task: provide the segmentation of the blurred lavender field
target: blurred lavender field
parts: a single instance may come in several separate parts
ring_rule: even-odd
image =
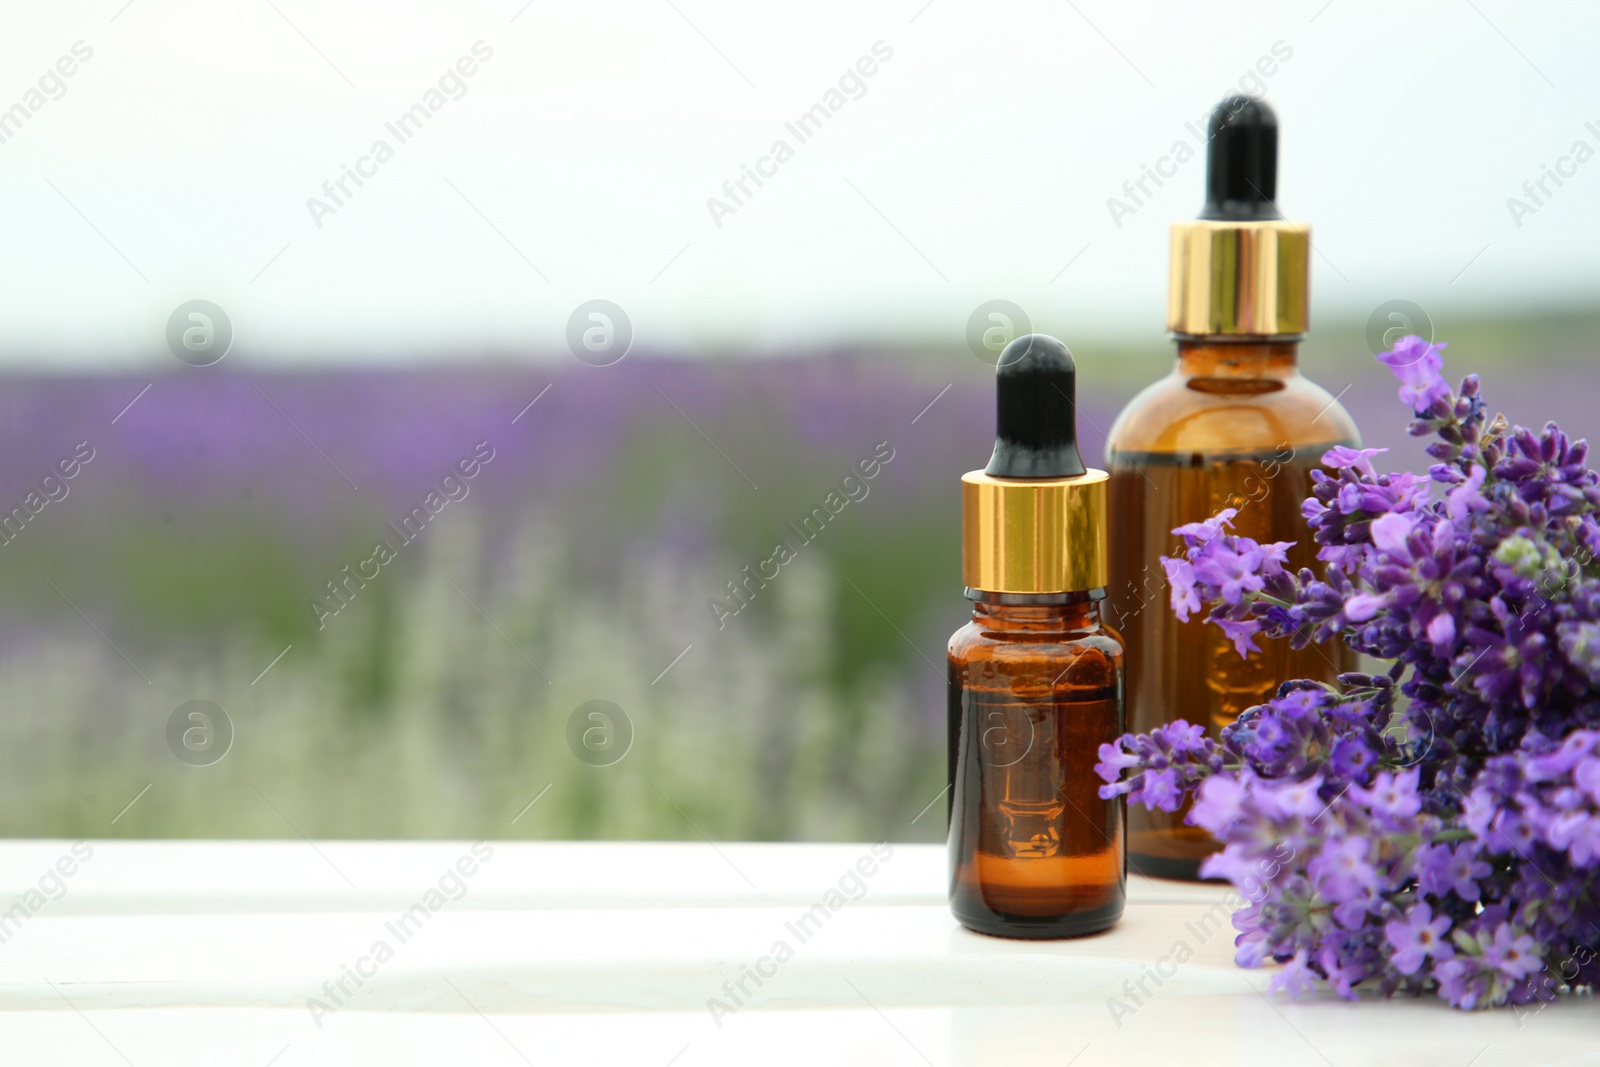
[[[0,399],[0,513],[13,512],[0,544],[0,661],[7,707],[0,721],[0,834],[28,836],[569,837],[936,840],[942,833],[944,771],[943,641],[965,616],[958,569],[958,475],[986,461],[991,440],[990,371],[971,355],[851,353],[757,362],[674,359],[638,353],[610,368],[564,363],[282,374],[229,363],[148,377],[7,378]],[[1594,323],[1577,318],[1529,341],[1530,329],[1489,323],[1444,330],[1451,371],[1481,370],[1491,404],[1524,423],[1554,417],[1580,436],[1593,426]],[[1396,465],[1423,466],[1389,381],[1371,362],[1357,330],[1331,331],[1307,352],[1307,372],[1344,398],[1371,444],[1395,446]],[[1098,456],[1115,410],[1170,358],[1158,339],[1141,351],[1079,351],[1084,454]],[[219,763],[189,767],[169,750],[166,730],[175,707],[197,698],[225,708],[236,738]],[[568,717],[592,699],[614,701],[632,721],[632,748],[613,766],[590,766],[568,748]],[[784,539],[802,547],[735,615],[712,611]],[[423,502],[476,446],[493,454],[433,515]],[[94,456],[71,479],[40,482],[83,442]],[[382,539],[396,550],[372,578],[349,579]],[[884,447],[893,457],[854,490],[841,481]],[[409,544],[391,528],[420,506],[428,520]],[[826,517],[808,543],[793,533],[819,507]]]

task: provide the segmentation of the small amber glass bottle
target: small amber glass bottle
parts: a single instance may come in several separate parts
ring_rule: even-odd
[[[1334,445],[1358,445],[1357,427],[1335,397],[1298,373],[1297,346],[1308,325],[1309,226],[1283,220],[1275,204],[1277,120],[1266,103],[1233,96],[1213,110],[1208,158],[1208,199],[1200,218],[1173,226],[1168,322],[1178,345],[1174,372],[1137,394],[1112,425],[1107,444],[1112,522],[1119,536],[1112,546],[1109,621],[1128,638],[1127,702],[1130,731],[1145,733],[1179,718],[1205,726],[1214,737],[1248,707],[1264,702],[1286,678],[1328,680],[1355,666],[1349,652],[1337,641],[1293,651],[1285,643],[1261,640],[1261,651],[1242,659],[1220,628],[1206,622],[1203,609],[1181,624],[1171,610],[1160,558],[1180,549],[1172,529],[1233,507],[1232,532],[1264,542],[1290,541],[1289,566],[1321,569],[1300,509],[1322,455]],[[1188,803],[1172,814],[1131,804],[1128,809],[1129,864],[1141,874],[1194,880],[1203,859],[1219,847],[1205,831],[1186,822]]]
[[[1067,349],[1056,340],[1036,335],[1017,339],[1002,354],[997,374],[999,421],[995,453],[987,469],[963,477],[963,571],[974,618],[953,636],[948,649],[951,908],[962,925],[982,933],[1021,938],[1068,938],[1104,930],[1119,920],[1125,899],[1124,835],[1120,801],[1100,799],[1095,765],[1099,747],[1123,733],[1123,644],[1100,620],[1107,578],[1106,473],[1084,468],[1076,450],[1073,413],[1075,369]]]

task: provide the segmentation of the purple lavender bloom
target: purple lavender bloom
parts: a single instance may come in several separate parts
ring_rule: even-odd
[[[1530,753],[1521,763],[1521,782],[1551,782],[1561,780],[1567,776],[1593,753],[1600,736],[1588,731],[1579,731],[1568,736],[1558,745],[1543,751],[1537,750],[1538,740],[1530,738],[1523,746]]]
[[[1349,793],[1369,811],[1394,830],[1409,829],[1410,821],[1421,811],[1422,799],[1417,792],[1419,773],[1415,767],[1398,773],[1380,772],[1370,788],[1352,786]]]
[[[1575,784],[1582,789],[1593,802],[1600,803],[1600,758],[1591,758],[1582,760],[1574,769],[1572,777]]]
[[[1179,621],[1188,622],[1191,613],[1200,611],[1201,601],[1197,591],[1194,569],[1187,559],[1173,558],[1162,556],[1161,561],[1169,582],[1171,607]]]
[[[1482,466],[1474,465],[1466,479],[1458,484],[1447,493],[1446,514],[1453,520],[1461,520],[1469,518],[1471,514],[1490,510],[1492,505],[1482,496],[1481,491],[1487,472]]]
[[[1221,597],[1227,604],[1237,604],[1245,593],[1259,591],[1265,586],[1259,571],[1266,557],[1255,542],[1242,538],[1234,539],[1218,537],[1207,541],[1190,558],[1196,579],[1221,591]]]
[[[1235,940],[1236,950],[1235,963],[1242,968],[1251,969],[1258,967],[1268,958],[1273,946],[1262,923],[1259,903],[1253,902],[1233,913],[1232,923],[1239,933]],[[1214,872],[1213,862],[1226,853],[1215,853],[1202,864],[1202,874],[1206,877],[1220,876],[1220,872]]]
[[[1368,545],[1360,544],[1328,544],[1318,549],[1318,559],[1328,564],[1331,569],[1344,572],[1356,572],[1365,561],[1370,549]]]
[[[1554,423],[1548,423],[1540,436],[1520,426],[1512,435],[1503,459],[1492,467],[1495,476],[1513,484],[1522,500],[1527,504],[1540,503],[1552,514],[1566,514],[1576,511],[1592,510],[1594,502],[1590,491],[1596,486],[1597,476],[1585,466],[1587,442],[1571,442]]]
[[[1410,472],[1382,475],[1370,480],[1361,479],[1345,481],[1338,486],[1337,501],[1339,510],[1345,515],[1380,515],[1393,512],[1399,513],[1410,512],[1420,503],[1424,503],[1430,484],[1428,480],[1419,478]]]
[[[1107,782],[1114,782],[1119,778],[1122,770],[1139,765],[1141,757],[1135,753],[1124,751],[1118,744],[1106,743],[1100,745],[1098,751],[1099,761],[1095,767],[1096,773]]]
[[[1321,459],[1322,465],[1335,469],[1352,469],[1359,475],[1369,478],[1376,478],[1376,473],[1371,461],[1371,457],[1387,452],[1388,448],[1366,448],[1356,449],[1341,445],[1337,445],[1325,452]]]
[[[1346,957],[1345,951],[1349,946],[1331,941],[1324,941],[1316,956],[1316,963],[1328,983],[1342,999],[1356,1000],[1354,987],[1371,975],[1377,960],[1373,958],[1360,962]],[[1376,954],[1362,953],[1370,957]]]
[[[1322,780],[1319,776],[1301,781],[1293,781],[1282,783],[1261,783],[1257,795],[1263,808],[1280,818],[1302,817],[1308,819],[1314,818],[1327,808],[1320,795]]]
[[[1237,508],[1225,508],[1208,519],[1180,526],[1171,531],[1176,535],[1184,537],[1192,547],[1197,547],[1206,543],[1213,539],[1224,535],[1226,527],[1231,527],[1233,518],[1237,515]]]
[[[1292,997],[1314,993],[1316,986],[1315,979],[1317,975],[1310,967],[1307,950],[1301,949],[1286,963],[1282,970],[1273,976],[1269,983],[1269,992],[1284,993]]]
[[[1438,614],[1428,624],[1425,632],[1436,656],[1447,656],[1453,648],[1457,630],[1454,618],[1447,614]]]
[[[1177,788],[1176,773],[1172,768],[1162,770],[1145,772],[1142,794],[1145,803],[1150,806],[1168,812],[1175,812],[1181,804],[1183,793]]]
[[[1368,906],[1375,897],[1377,889],[1377,872],[1367,857],[1372,850],[1371,841],[1361,835],[1329,839],[1307,868],[1317,890],[1328,900],[1335,902],[1334,915],[1341,925],[1351,929],[1360,925]]]
[[[1439,962],[1432,971],[1439,984],[1438,991],[1440,996],[1456,1007],[1470,1010],[1479,1006],[1480,1001],[1488,996],[1492,983],[1492,974],[1486,971],[1478,958],[1458,955],[1450,959]]]
[[[1125,735],[1114,743],[1101,746],[1096,771],[1107,784],[1099,789],[1099,795],[1106,799],[1125,794],[1130,800],[1174,812],[1183,797],[1221,765],[1220,753],[1201,727],[1177,719],[1147,735]],[[1138,773],[1122,780],[1121,771],[1138,768]]]
[[[1365,622],[1373,618],[1386,604],[1386,599],[1382,594],[1358,593],[1345,600],[1343,614],[1349,622],[1356,623]]]
[[[1262,638],[1304,644],[1338,637],[1356,651],[1393,664],[1384,674],[1341,674],[1339,689],[1303,680],[1286,681],[1272,700],[1242,712],[1203,753],[1183,753],[1164,730],[1122,740],[1131,757],[1107,761],[1103,772],[1122,777],[1109,791],[1169,808],[1186,792],[1197,796],[1188,818],[1225,846],[1202,864],[1202,874],[1231,880],[1250,904],[1235,916],[1239,965],[1289,961],[1273,988],[1301,993],[1323,980],[1343,997],[1371,978],[1385,995],[1432,989],[1458,1009],[1527,1002],[1600,982],[1600,960],[1547,970],[1545,961],[1572,960],[1591,942],[1600,907],[1594,872],[1600,865],[1600,582],[1592,572],[1600,547],[1600,475],[1586,467],[1587,447],[1549,424],[1539,433],[1489,418],[1474,375],[1453,392],[1443,380],[1440,347],[1409,337],[1385,355],[1415,416],[1410,432],[1433,437],[1429,476],[1376,471],[1370,449],[1330,448],[1301,509],[1327,572],[1288,572],[1284,549],[1227,532],[1232,513],[1182,528],[1185,556],[1170,562],[1175,606],[1185,618],[1204,607],[1244,655]],[[1385,741],[1400,696],[1405,740]]]
[[[1466,633],[1468,645],[1457,658],[1464,661],[1461,667],[1473,670],[1472,684],[1485,699],[1492,702],[1508,696],[1521,699],[1525,707],[1534,707],[1542,694],[1547,676],[1544,669],[1550,642],[1542,630],[1540,619],[1514,610],[1501,596],[1489,598],[1484,619],[1469,626]]]
[[[1245,779],[1237,779],[1222,775],[1212,776],[1202,783],[1197,792],[1190,816],[1194,823],[1217,833],[1242,816],[1243,806],[1252,777],[1247,770]]]
[[[1566,852],[1574,867],[1581,869],[1590,868],[1600,861],[1600,820],[1592,809],[1565,812],[1550,819],[1544,828],[1543,838],[1551,847]]]
[[[1574,621],[1558,624],[1557,631],[1561,652],[1573,665],[1586,674],[1591,682],[1600,684],[1600,621]]]
[[[1580,521],[1581,539],[1584,546],[1592,556],[1600,556],[1600,524],[1592,515],[1586,515]]]
[[[1525,857],[1537,839],[1537,832],[1533,821],[1511,810],[1503,809],[1495,814],[1485,836],[1485,843],[1489,851],[1496,854],[1512,854]]]
[[[1408,976],[1416,974],[1427,957],[1442,960],[1451,958],[1454,953],[1446,936],[1453,923],[1447,915],[1435,918],[1428,904],[1419,901],[1403,920],[1391,920],[1384,927],[1385,936],[1389,944],[1395,951],[1391,959],[1394,966],[1401,974]]]
[[[1289,718],[1304,722],[1314,721],[1323,709],[1329,706],[1329,693],[1318,685],[1290,689],[1286,694],[1282,690],[1271,702],[1272,706]]]
[[[1445,344],[1435,345],[1409,334],[1398,341],[1393,350],[1379,355],[1378,360],[1391,368],[1396,378],[1400,381],[1399,398],[1415,412],[1427,412],[1438,401],[1450,395],[1450,386],[1442,376],[1443,358],[1440,353]]]
[[[1419,883],[1423,891],[1440,897],[1452,892],[1463,901],[1478,901],[1481,895],[1479,882],[1493,873],[1491,865],[1477,858],[1474,845],[1464,843],[1453,848],[1447,845],[1425,845],[1418,849],[1417,859]]]
[[[1491,939],[1486,942],[1483,957],[1484,963],[1511,981],[1520,981],[1542,970],[1544,965],[1536,943],[1529,934],[1516,932],[1509,923],[1502,923],[1496,929]]]
[[[1212,620],[1224,631],[1228,639],[1232,641],[1241,658],[1248,658],[1249,653],[1261,651],[1252,638],[1261,631],[1264,625],[1259,621],[1253,619],[1237,621],[1220,616]]]
[[[1176,720],[1155,731],[1164,739],[1166,746],[1179,755],[1191,755],[1204,756],[1208,754],[1213,746],[1208,738],[1204,727],[1181,720]]]
[[[1416,519],[1406,514],[1397,512],[1386,512],[1371,523],[1372,542],[1379,550],[1403,563],[1409,563],[1413,556],[1407,542],[1408,537],[1417,526]]]
[[[1361,736],[1348,735],[1335,740],[1330,757],[1330,765],[1335,775],[1346,780],[1363,780],[1377,761],[1377,755]]]

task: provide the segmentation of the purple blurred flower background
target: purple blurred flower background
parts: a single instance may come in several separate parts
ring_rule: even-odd
[[[8,835],[281,836],[293,827],[311,836],[697,837],[791,839],[942,838],[943,822],[928,806],[944,786],[943,643],[967,614],[959,583],[959,475],[986,462],[992,441],[991,369],[964,353],[837,353],[758,361],[690,359],[637,351],[611,368],[561,361],[291,373],[254,369],[244,359],[141,377],[8,377],[0,399],[0,513],[20,505],[81,441],[94,458],[0,547],[0,666],[6,681],[0,827]],[[1420,449],[1391,418],[1394,386],[1349,330],[1307,353],[1307,372],[1338,393],[1395,468],[1418,465]],[[1115,411],[1171,357],[1159,344],[1134,352],[1078,345],[1083,453],[1098,458]],[[1513,419],[1552,416],[1581,428],[1588,413],[1580,390],[1552,388],[1564,357],[1500,377],[1495,398]],[[881,442],[894,457],[769,583],[741,583]],[[235,735],[225,759],[200,769],[173,759],[163,733],[174,708],[199,698],[224,708]],[[613,700],[632,720],[632,748],[617,764],[597,768],[573,756],[567,719],[591,699]],[[409,545],[386,533],[482,441],[495,456]],[[348,603],[322,621],[312,607],[385,537],[399,556],[363,585],[342,584]],[[709,602],[738,607],[728,583],[745,588],[749,604],[719,624]],[[1492,353],[1497,335],[1485,327],[1474,343]]]

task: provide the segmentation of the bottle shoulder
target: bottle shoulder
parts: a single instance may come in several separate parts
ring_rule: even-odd
[[[1225,453],[1269,451],[1283,445],[1360,444],[1359,430],[1350,414],[1328,390],[1299,374],[1267,379],[1190,378],[1176,371],[1142,389],[1120,412],[1107,437],[1107,454],[1181,452]]]
[[[962,690],[1009,694],[1015,699],[1046,700],[1107,699],[1109,694],[1120,694],[1124,683],[1125,663],[1123,644],[1109,631],[1100,629],[1072,634],[1030,635],[1021,641],[1016,634],[999,634],[971,625],[957,632],[949,643],[949,684]]]
[[[951,659],[970,662],[979,660],[1016,662],[1031,661],[1065,661],[1092,655],[1119,662],[1125,651],[1121,638],[1115,631],[1105,625],[1084,629],[1020,632],[995,630],[970,620],[951,636],[947,650]]]

